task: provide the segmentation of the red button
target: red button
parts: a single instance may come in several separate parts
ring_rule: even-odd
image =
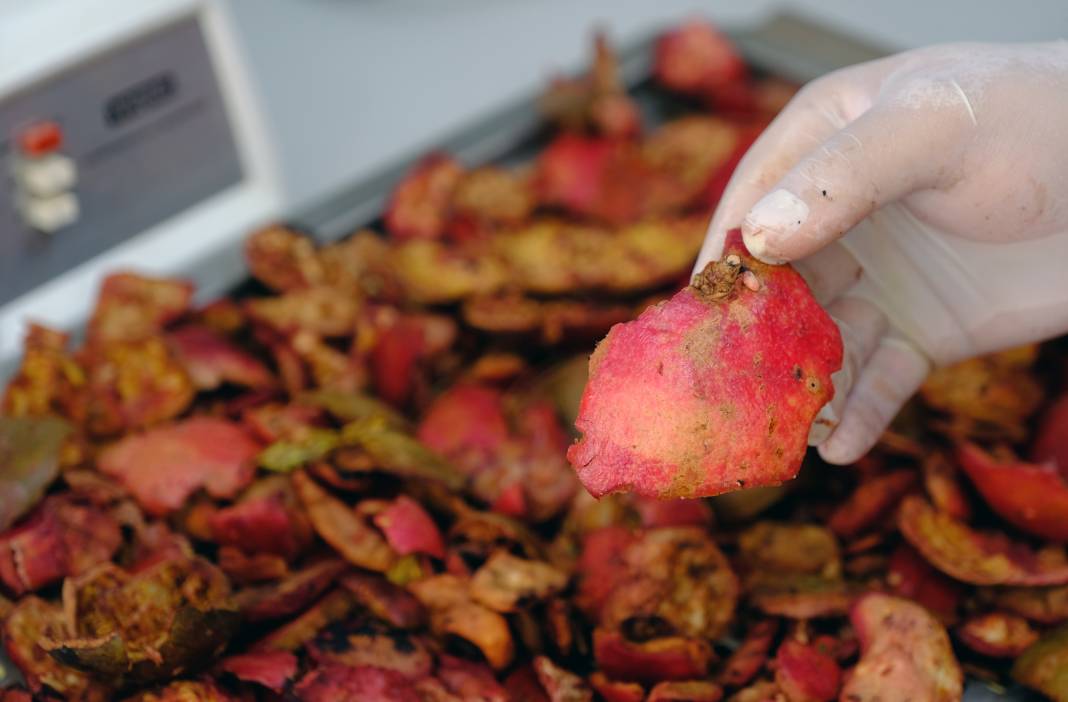
[[[59,149],[63,141],[63,136],[60,126],[55,121],[45,121],[33,125],[23,130],[19,136],[18,141],[20,149],[25,156],[36,157],[51,153]]]

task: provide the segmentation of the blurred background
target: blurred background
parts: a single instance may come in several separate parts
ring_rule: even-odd
[[[336,237],[372,221],[411,159],[444,145],[472,164],[501,157],[500,149],[465,147],[480,138],[504,145],[493,129],[515,135],[538,126],[533,99],[553,76],[572,74],[590,65],[593,32],[601,28],[623,56],[649,54],[653,36],[691,16],[703,16],[731,34],[753,65],[794,80],[893,51],[944,41],[1038,41],[1068,36],[1068,1],[965,0],[870,2],[829,0],[305,0],[0,0],[0,165],[11,176],[0,190],[0,363],[18,353],[26,319],[43,319],[60,328],[77,328],[103,275],[120,267],[193,278],[205,296],[226,291],[246,274],[240,244],[249,230],[277,219],[295,222],[321,239]],[[753,52],[754,44],[778,48],[769,65]],[[469,141],[442,143],[467,128]],[[511,105],[510,120],[491,118]]]
[[[701,13],[728,28],[755,25],[784,10],[805,16],[892,51],[947,41],[1035,41],[1068,37],[1068,3],[1063,0],[1028,0],[1012,3],[996,0],[897,0],[890,2],[847,0],[501,0],[226,0],[233,12],[277,152],[286,202],[302,205],[347,180],[371,173],[390,161],[426,146],[506,101],[532,93],[554,72],[578,69],[588,60],[590,30],[605,27],[615,43],[623,47],[689,15]]]

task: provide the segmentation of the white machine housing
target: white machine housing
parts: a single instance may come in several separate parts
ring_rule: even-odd
[[[280,214],[281,196],[271,149],[235,34],[221,4],[213,0],[0,0],[0,368],[8,368],[19,352],[28,321],[75,332],[86,319],[103,276],[118,269],[191,277],[204,295],[218,294],[240,276],[240,234]],[[26,220],[25,194],[19,190],[20,133],[40,121],[51,121],[65,130],[60,160],[78,171],[66,204],[81,202],[81,220],[47,233]],[[229,160],[199,173],[196,169],[215,158],[212,152],[181,165],[184,154],[195,154],[197,149],[229,153]]]

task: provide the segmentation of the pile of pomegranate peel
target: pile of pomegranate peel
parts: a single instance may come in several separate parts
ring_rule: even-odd
[[[818,412],[834,395],[831,375],[842,366],[843,348],[839,330],[794,269],[762,263],[748,253],[737,229],[728,234],[722,260],[709,264],[688,287],[631,322],[614,326],[592,355],[589,379],[575,424],[584,436],[568,450],[568,457],[586,488],[596,497],[623,490],[658,498],[711,496],[743,488],[779,484],[796,476],[805,453],[809,431]]]
[[[686,495],[785,480],[798,468],[812,416],[830,395],[830,376],[842,356],[836,332],[794,271],[752,261],[735,232],[724,257],[673,299],[614,331],[598,353],[585,403],[588,342],[676,292],[702,242],[707,215],[777,82],[728,70],[738,55],[714,29],[690,26],[667,33],[656,56],[658,83],[699,113],[635,135],[589,119],[561,131],[531,167],[462,167],[448,156],[417,164],[397,186],[381,236],[367,229],[326,245],[279,225],[253,233],[245,252],[256,283],[201,307],[190,283],[121,272],[105,278],[85,340],[35,324],[28,329],[23,362],[0,398],[0,644],[23,683],[0,691],[0,702],[66,699],[93,702],[380,700],[384,702],[832,702],[957,701],[1019,686],[1068,702],[1068,336],[937,369],[868,455],[847,470],[813,461],[788,488],[747,489],[709,500],[614,494],[597,500],[579,486],[565,455],[581,403],[586,440],[572,451],[602,488]],[[602,159],[600,142],[618,145],[627,158]]]

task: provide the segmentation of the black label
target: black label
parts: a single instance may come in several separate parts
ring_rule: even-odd
[[[112,127],[117,127],[148,111],[152,110],[170,101],[177,94],[177,80],[171,72],[156,75],[138,83],[107,100],[104,110],[105,122]]]

